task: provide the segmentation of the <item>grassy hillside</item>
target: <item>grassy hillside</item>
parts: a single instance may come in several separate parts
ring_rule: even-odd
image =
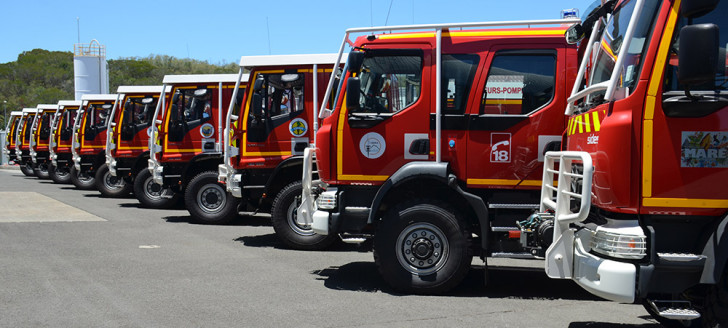
[[[7,112],[25,107],[32,107],[40,103],[56,103],[60,100],[72,100],[74,96],[74,85],[73,56],[72,52],[49,51],[41,49],[35,49],[21,53],[17,61],[4,64],[0,64],[0,129],[4,128],[5,122],[2,109],[3,101],[7,101]],[[174,57],[162,55],[145,57],[123,58],[108,61],[110,92],[114,93],[119,85],[161,85],[164,74],[172,74],[238,73],[238,64],[216,65],[203,61],[191,59],[179,59]]]

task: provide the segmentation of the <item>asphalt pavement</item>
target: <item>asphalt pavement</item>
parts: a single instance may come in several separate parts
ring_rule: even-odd
[[[120,199],[104,198],[96,191],[79,191],[73,187],[22,175],[21,171],[0,169],[0,327],[395,327],[658,327],[640,305],[617,304],[594,297],[571,282],[546,278],[540,261],[489,259],[489,284],[485,287],[482,260],[475,259],[469,275],[459,287],[443,296],[418,296],[397,294],[378,275],[371,252],[360,252],[355,245],[341,244],[326,252],[294,251],[286,248],[275,236],[268,217],[240,215],[230,226],[192,225],[184,207],[171,210],[143,209],[134,197]]]

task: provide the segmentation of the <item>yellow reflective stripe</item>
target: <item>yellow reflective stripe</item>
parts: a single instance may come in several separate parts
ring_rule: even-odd
[[[597,111],[594,111],[592,114],[593,118],[594,128],[595,133],[600,131],[600,123],[599,116]]]
[[[515,31],[452,31],[448,32],[443,30],[442,37],[472,37],[495,36],[546,36],[550,35],[557,36],[563,36],[565,31],[566,30],[519,30]],[[395,34],[386,34],[378,35],[377,38],[385,40],[390,39],[417,38],[426,38],[435,36],[435,32],[423,32],[421,33]]]
[[[652,197],[652,167],[653,145],[652,146],[653,138],[653,121],[648,120],[643,122],[643,130],[644,134],[643,143],[643,175],[642,180],[643,186],[642,197]]]
[[[584,114],[583,116],[584,118],[585,128],[587,133],[591,132],[591,126],[589,120],[589,116],[588,114]]]
[[[728,200],[722,199],[698,199],[676,198],[643,198],[643,206],[656,207],[671,207],[694,208],[728,208]]]
[[[502,179],[467,179],[467,184],[472,185],[503,185],[514,186],[518,185],[525,186],[542,186],[542,180],[524,180]]]

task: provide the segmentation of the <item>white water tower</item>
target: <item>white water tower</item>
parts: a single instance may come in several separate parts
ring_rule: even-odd
[[[109,90],[109,83],[107,65],[105,54],[105,46],[101,45],[98,41],[94,39],[88,44],[81,44],[79,43],[74,45],[74,72],[75,100],[80,100],[84,94],[107,94]]]

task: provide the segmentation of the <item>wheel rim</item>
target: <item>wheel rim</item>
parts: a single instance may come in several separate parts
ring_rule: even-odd
[[[226,197],[225,190],[220,186],[216,184],[206,184],[198,191],[196,199],[198,207],[203,211],[207,213],[214,213],[218,212],[225,206],[226,202]]]
[[[55,171],[55,175],[59,177],[60,178],[64,178],[70,175],[70,172],[67,170],[60,168],[56,168]]]
[[[122,179],[113,176],[107,171],[104,175],[103,183],[105,188],[109,190],[119,190],[123,188],[124,187],[124,183]]]
[[[398,260],[402,267],[413,274],[420,275],[427,275],[438,271],[444,266],[447,261],[449,249],[449,245],[444,233],[439,228],[432,224],[428,223],[416,223],[408,226],[400,233],[395,246]]]
[[[145,180],[144,185],[144,192],[147,197],[154,200],[161,199],[162,189],[160,185],[155,183],[154,184],[153,177],[149,177]]]
[[[297,223],[297,209],[301,202],[301,196],[296,196],[293,202],[289,206],[286,212],[286,216],[288,224],[293,231],[298,234],[304,236],[311,236],[315,234],[312,229],[310,225],[301,225]]]
[[[78,179],[83,182],[88,182],[92,180],[93,178],[87,173],[89,172],[82,172],[78,174]]]

